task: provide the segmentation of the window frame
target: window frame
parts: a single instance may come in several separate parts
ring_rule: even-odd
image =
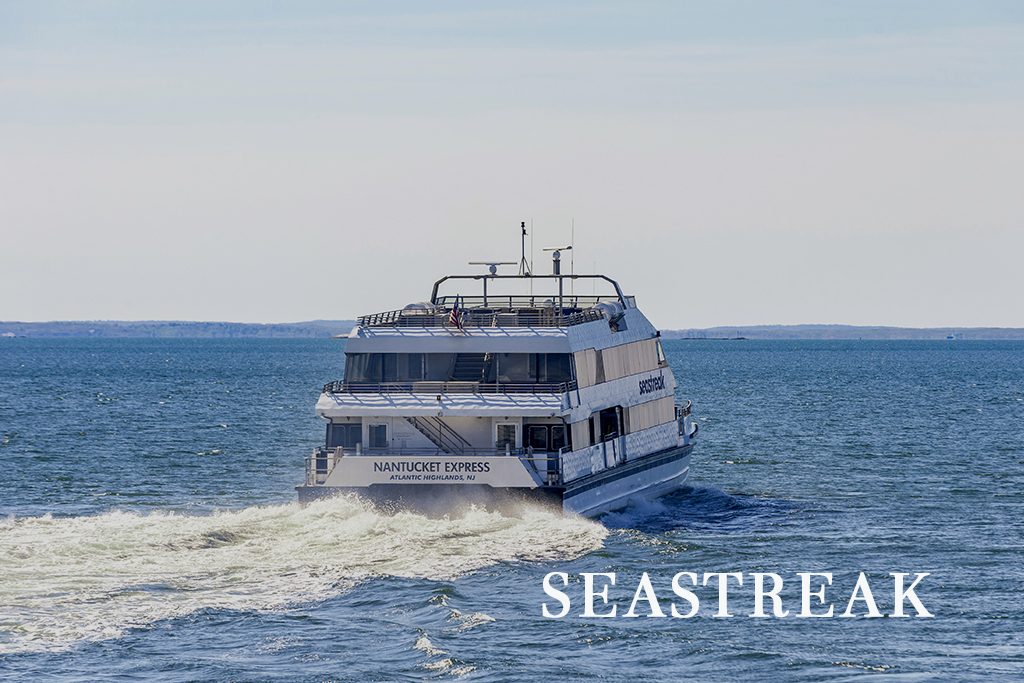
[[[328,423],[327,428],[327,436],[325,441],[327,448],[331,449],[339,447],[348,450],[353,450],[361,446],[363,434],[362,426],[362,422],[341,422],[337,423]],[[346,438],[351,435],[356,435],[356,440],[350,445],[345,443]],[[336,432],[342,432],[345,438],[341,438],[341,442],[333,438]]]
[[[499,436],[502,427],[513,427],[512,440],[508,447],[513,451],[519,448],[518,444],[521,430],[519,422],[505,421],[496,421],[494,425],[494,438],[495,448],[500,450],[505,448],[505,443],[500,443]]]
[[[390,445],[390,432],[389,425],[385,422],[375,422],[367,424],[367,436],[368,450],[376,450],[374,451],[386,450]],[[383,444],[379,446],[374,444],[374,434],[375,428],[383,428],[384,437]]]

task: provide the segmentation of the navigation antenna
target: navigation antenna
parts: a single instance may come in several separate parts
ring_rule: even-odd
[[[561,273],[561,251],[572,250],[572,245],[544,248],[543,251],[548,251],[552,252],[552,274],[557,277],[558,285],[559,309],[564,309],[564,279]]]
[[[481,261],[479,262],[468,262],[469,265],[483,265],[488,266],[489,274],[493,276],[497,274],[497,267],[503,265],[516,265],[516,262],[499,262]]]
[[[529,264],[525,256],[525,240],[527,233],[525,221],[521,221],[521,259],[519,263],[519,276],[530,276],[531,274]]]
[[[571,231],[570,248],[575,246],[575,222],[574,217],[571,220]],[[574,251],[570,255],[570,270],[572,275],[575,275],[574,262]],[[570,281],[571,293],[574,294],[575,278]]]
[[[497,267],[503,265],[516,265],[516,262],[497,262],[486,261],[482,262],[469,262],[469,265],[483,265],[488,266],[489,274],[491,275],[482,275],[483,289],[483,306],[488,307],[488,276],[497,276]]]

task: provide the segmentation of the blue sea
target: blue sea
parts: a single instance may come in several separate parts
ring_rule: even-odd
[[[341,376],[343,343],[327,340],[201,340],[1,339],[0,344],[0,679],[193,681],[544,680],[1024,680],[1024,342],[826,342],[668,341],[666,352],[701,425],[688,487],[655,503],[637,505],[594,521],[530,507],[502,512],[463,508],[444,518],[381,511],[349,498],[297,507],[293,488],[303,477],[303,459],[324,433],[312,409],[322,383]],[[935,618],[756,619],[748,586],[731,590],[732,618],[715,618],[715,594],[700,590],[701,611],[692,619],[580,619],[579,572],[616,572],[618,580],[609,597],[625,612],[641,573],[647,571],[667,610],[675,572],[774,572],[783,576],[785,607],[800,610],[796,572],[833,572],[829,598],[841,613],[859,572],[866,572],[881,610],[892,612],[892,572],[929,572],[916,591]],[[542,578],[552,570],[571,574],[572,612],[560,621],[541,617]]]

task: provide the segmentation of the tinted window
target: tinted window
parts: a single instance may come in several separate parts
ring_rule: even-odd
[[[454,368],[455,354],[435,354],[425,354],[426,358],[426,374],[425,379],[432,381],[448,381]]]
[[[513,449],[516,447],[516,424],[498,424],[496,431],[496,446],[500,449],[504,449],[507,445]]]
[[[345,378],[347,382],[357,383],[362,382],[379,382],[381,373],[381,354],[346,354],[346,359]]]
[[[370,447],[374,449],[383,449],[388,446],[387,433],[387,426],[384,424],[375,424],[369,426],[369,437]]]
[[[563,448],[568,446],[568,438],[569,430],[563,425],[552,425],[550,428],[550,447],[552,451],[558,451]]]
[[[407,383],[425,380],[443,382],[452,381],[456,362],[456,354],[423,354],[417,353],[383,354],[351,353],[346,355],[345,381],[353,384],[394,383]],[[569,354],[530,354],[496,353],[483,355],[483,363],[481,370],[486,381],[493,383],[559,383],[572,381],[571,358]]]
[[[530,383],[535,381],[531,372],[530,354],[495,353],[495,361],[497,365],[497,382],[502,383]]]
[[[362,427],[361,423],[344,423],[340,424],[332,424],[328,425],[327,439],[327,448],[335,448],[340,446],[347,449],[354,449],[357,444],[361,443]]]
[[[572,377],[571,373],[570,354],[538,354],[542,360],[541,366],[542,374],[538,377],[538,381],[550,383],[558,383],[570,381]]]
[[[527,441],[526,446],[532,448],[536,451],[547,451],[549,446],[548,443],[548,426],[544,425],[533,425],[527,427],[526,435]]]

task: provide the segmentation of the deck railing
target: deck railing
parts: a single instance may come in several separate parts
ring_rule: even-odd
[[[692,401],[688,400],[683,404],[676,406],[676,415],[677,419],[681,419],[685,417],[690,415],[692,411]]]
[[[618,302],[618,296],[580,295],[565,294],[560,298],[555,295],[490,295],[486,297],[480,296],[440,296],[433,304],[441,308],[450,308],[457,300],[460,306],[467,309],[480,308],[498,310],[534,309],[538,310],[549,309],[555,309],[560,302],[564,309],[583,309],[592,307],[603,302]]]
[[[485,309],[467,308],[463,309],[461,323],[463,328],[545,327],[565,327],[603,319],[603,315],[600,311],[589,308],[578,309],[568,307],[560,311],[556,309],[492,308]],[[455,327],[450,320],[450,309],[442,309],[432,311],[404,310],[386,311],[363,316],[358,319],[360,327]]]
[[[327,394],[344,393],[410,393],[455,394],[560,394],[576,390],[576,381],[556,383],[489,383],[466,381],[430,381],[367,383],[347,383],[343,380],[337,380],[325,384],[322,391]]]

